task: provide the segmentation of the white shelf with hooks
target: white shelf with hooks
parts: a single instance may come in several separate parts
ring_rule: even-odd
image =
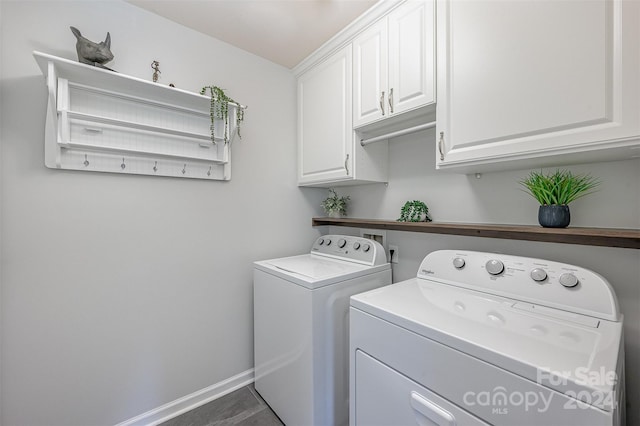
[[[237,131],[236,110],[242,105],[230,104],[228,124],[221,120],[214,121],[215,139],[211,139],[210,97],[170,87],[34,51],[34,56],[46,79],[49,97],[45,129],[45,165],[49,168],[117,173],[180,177],[213,180],[231,180],[230,144]],[[225,144],[225,131],[228,140]]]

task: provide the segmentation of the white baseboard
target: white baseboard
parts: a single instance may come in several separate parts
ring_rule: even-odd
[[[163,405],[120,423],[115,426],[154,426],[214,400],[251,383],[254,381],[254,369],[250,369],[232,377]]]

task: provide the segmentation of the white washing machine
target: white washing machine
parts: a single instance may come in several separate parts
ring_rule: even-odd
[[[557,425],[624,425],[624,376],[623,321],[613,289],[602,276],[581,267],[544,260],[489,253],[444,250],[431,253],[422,261],[416,278],[351,297],[351,331],[350,354],[351,373],[350,424],[355,425]]]
[[[344,425],[348,424],[349,364],[348,350],[349,340],[349,296],[383,286],[391,283],[391,271],[383,247],[377,242],[359,237],[328,235],[316,240],[309,254],[263,261],[254,262],[254,326],[255,388],[284,423],[289,426],[309,426]]]

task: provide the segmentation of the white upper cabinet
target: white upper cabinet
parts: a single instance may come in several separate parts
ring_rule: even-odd
[[[418,1],[412,0],[395,9],[388,17],[389,33],[389,51],[388,55],[389,67],[389,110],[390,114],[396,114],[435,102],[435,32],[434,1]]]
[[[364,108],[369,110],[366,114],[375,114],[379,112],[379,102],[388,103],[387,92],[387,72],[390,72],[387,56],[389,47],[387,37],[390,13],[399,13],[395,20],[405,21],[399,25],[422,25],[423,17],[412,20],[404,17],[399,11],[406,9],[405,4],[413,4],[408,10],[420,10],[423,1],[388,1],[378,3],[295,67],[293,71],[298,79],[297,93],[298,185],[324,187],[380,182],[388,181],[388,144],[386,140],[365,147],[360,142],[361,135],[356,134],[353,117],[354,81],[354,57],[365,81],[375,87],[363,96]],[[403,81],[403,89],[395,89],[399,96],[395,105],[400,105],[415,92],[417,77],[413,80],[406,78],[402,72],[399,78]],[[415,28],[408,32],[403,29],[396,35],[404,46],[406,34],[416,33]],[[402,61],[417,61],[422,68],[423,57],[406,59],[402,53]],[[412,55],[416,48],[407,46],[406,54]],[[412,41],[410,46],[423,45],[421,41]],[[363,42],[355,44],[357,51],[354,55],[354,42],[356,38]],[[360,36],[365,34],[372,34],[368,41]],[[386,91],[384,99],[380,99],[380,90]]]
[[[352,123],[352,47],[350,43],[298,77],[298,185],[323,187],[341,185],[348,185],[386,181],[388,174],[388,153],[386,141],[366,149],[359,144],[354,144],[355,136]]]
[[[302,185],[351,179],[353,173],[352,160],[353,132],[351,114],[351,91],[352,49],[350,44],[298,77],[298,184]]]
[[[438,2],[437,21],[438,41],[437,168],[470,172],[628,158],[640,154],[640,2],[611,0],[535,1],[442,1]]]
[[[354,123],[356,127],[366,124],[384,117],[388,109],[386,105],[387,101],[388,71],[387,61],[388,49],[388,29],[386,20],[382,20],[372,26],[353,41],[354,59]]]
[[[354,91],[354,127],[359,128],[368,124],[412,110],[435,102],[435,40],[434,1],[408,0],[393,10],[386,16],[373,24],[355,38],[353,43],[354,55],[354,71],[353,75]]]

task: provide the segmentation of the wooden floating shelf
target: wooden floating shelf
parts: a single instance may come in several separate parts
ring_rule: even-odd
[[[400,222],[384,220],[349,218],[333,218],[323,217],[312,219],[312,226],[326,226],[326,225],[399,231],[430,233],[477,237],[533,241],[611,247],[640,249],[640,230],[634,229],[590,228],[571,227],[567,228],[544,228],[539,226],[449,223],[419,222]]]

